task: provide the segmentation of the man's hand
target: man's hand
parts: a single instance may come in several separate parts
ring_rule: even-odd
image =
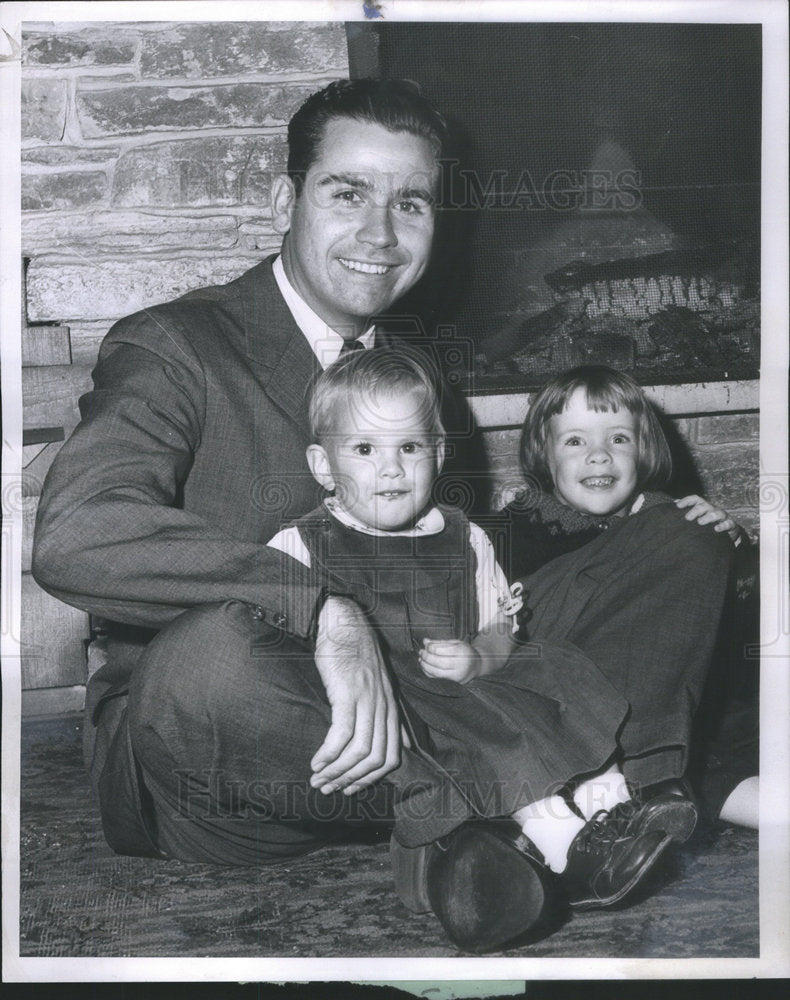
[[[313,757],[311,785],[327,794],[337,790],[349,795],[371,785],[398,766],[400,759],[400,740],[398,708],[375,635],[360,608],[346,598],[328,597],[319,616],[315,656],[316,665],[325,687],[331,710],[332,720],[324,742]]]
[[[425,674],[432,677],[451,680],[464,684],[479,676],[483,673],[481,658],[476,649],[469,643],[459,640],[435,640],[425,639],[419,654],[420,667]]]
[[[716,532],[727,532],[734,543],[741,536],[742,530],[726,511],[720,508],[716,508],[703,498],[696,495],[690,495],[675,501],[675,505],[681,509],[686,509],[685,520],[695,521],[701,525],[711,525]]]

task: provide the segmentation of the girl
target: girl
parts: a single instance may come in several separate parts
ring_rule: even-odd
[[[672,469],[670,450],[653,408],[638,384],[628,376],[603,366],[582,366],[566,372],[550,382],[533,399],[522,430],[520,459],[527,480],[532,485],[503,511],[507,544],[499,546],[509,579],[518,579],[537,570],[550,561],[581,547],[632,514],[673,500],[661,490],[668,482]],[[747,722],[745,730],[736,734],[743,748],[737,755],[729,750],[732,733],[725,746],[714,745],[707,751],[718,759],[718,772],[709,771],[701,782],[709,815],[748,826],[757,827],[756,726]],[[685,512],[685,519],[726,533],[745,554],[748,547],[745,533],[725,511],[692,494],[673,502]],[[744,730],[744,723],[731,713],[737,729]],[[739,709],[741,719],[753,713]]]

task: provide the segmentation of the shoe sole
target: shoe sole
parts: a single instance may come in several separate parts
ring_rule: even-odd
[[[551,876],[547,869],[518,849],[513,842],[490,831],[470,826],[459,830],[449,841],[446,850],[438,849],[431,861],[432,870],[428,890],[431,907],[451,941],[462,949],[478,953],[496,949],[536,927],[545,916]]]
[[[674,803],[656,811],[636,832],[640,835],[655,830],[660,830],[667,834],[677,843],[685,843],[691,836],[696,828],[698,817],[697,808],[689,802],[684,804],[686,808],[680,808]]]
[[[432,912],[427,890],[427,863],[429,850],[436,849],[433,844],[412,848],[402,846],[393,835],[390,842],[390,859],[396,892],[400,900],[407,909],[414,913]]]
[[[663,854],[672,842],[673,838],[667,834],[659,843],[628,883],[621,887],[617,893],[605,898],[596,897],[582,900],[569,900],[571,909],[580,911],[605,908],[624,901],[637,887]]]

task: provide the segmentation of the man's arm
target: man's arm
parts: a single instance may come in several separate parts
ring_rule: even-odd
[[[34,550],[34,574],[42,586],[60,599],[115,621],[161,628],[186,609],[197,604],[237,600],[261,606],[267,621],[297,635],[310,636],[317,615],[316,660],[332,710],[332,724],[313,761],[316,788],[343,788],[348,794],[372,783],[397,765],[399,757],[398,712],[376,639],[362,612],[350,601],[331,596],[316,612],[331,581],[318,581],[302,564],[261,543],[242,541],[177,505],[201,438],[206,387],[203,371],[184,341],[166,338],[160,352],[126,342],[104,351],[94,376],[95,390],[80,401],[84,419],[53,464],[41,498]]]
[[[332,711],[332,722],[325,739],[311,761],[313,773],[311,784],[325,793],[341,790],[348,795],[374,783],[399,765],[400,757],[400,725],[397,704],[376,637],[360,608],[351,600],[328,596],[319,617],[315,659]]]
[[[229,531],[179,507],[179,498],[201,440],[208,379],[185,338],[179,338],[170,330],[148,330],[147,338],[156,349],[142,348],[146,336],[128,320],[123,333],[105,345],[94,375],[95,390],[81,400],[83,420],[55,460],[46,481],[39,506],[32,569],[42,587],[64,601],[101,616],[136,625],[160,627],[194,604],[238,600],[262,606],[266,619],[300,636],[309,634],[320,592],[296,562],[283,586],[280,555],[259,543],[235,539]],[[145,329],[145,321],[137,320],[138,328]]]

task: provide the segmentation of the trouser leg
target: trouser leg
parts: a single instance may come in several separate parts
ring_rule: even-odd
[[[633,780],[644,784],[680,775],[686,769],[692,717],[699,701],[719,626],[732,553],[730,540],[707,527],[686,521],[678,509],[667,503],[634,516],[579,550],[556,559],[525,580],[528,634],[534,641],[568,639],[589,656],[630,706],[630,714],[620,734],[627,775]]]
[[[310,787],[310,760],[327,733],[331,713],[308,647],[253,619],[248,606],[234,603],[194,609],[173,622],[154,639],[136,670],[130,690],[128,714],[131,745],[140,770],[153,838],[166,854],[184,859],[245,864],[268,863],[309,851],[349,833],[349,825],[389,820],[392,798],[384,784],[357,796],[323,795]]]
[[[310,760],[325,738],[331,719],[330,708],[310,648],[253,619],[247,605],[232,603],[192,609],[157,635],[138,666],[131,684],[128,711],[129,736],[151,839],[165,854],[187,860],[256,865],[285,859],[352,836],[354,829],[398,822],[404,842],[426,843],[458,825],[473,811],[462,792],[427,753],[403,749],[400,767],[374,786],[352,796],[322,794],[310,786]]]

